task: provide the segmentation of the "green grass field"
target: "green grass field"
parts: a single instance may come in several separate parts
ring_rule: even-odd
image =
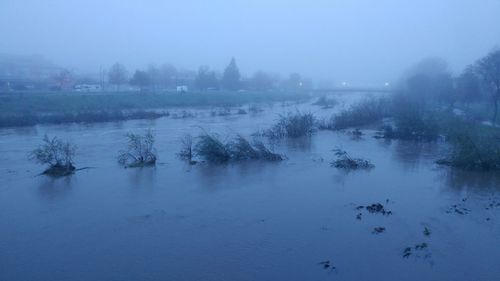
[[[0,127],[19,126],[29,126],[42,123],[91,122],[108,121],[128,119],[129,115],[122,113],[126,111],[142,111],[173,108],[171,107],[236,106],[255,103],[284,101],[304,99],[308,97],[303,94],[280,92],[228,92],[219,91],[215,92],[200,92],[180,93],[170,92],[157,94],[149,93],[114,92],[108,93],[81,93],[73,92],[51,93],[12,93],[0,95]]]

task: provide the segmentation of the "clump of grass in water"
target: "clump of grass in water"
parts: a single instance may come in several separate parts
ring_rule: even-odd
[[[143,135],[131,133],[127,134],[128,141],[127,148],[119,152],[118,161],[123,166],[132,168],[133,167],[155,166],[157,158],[156,154],[156,150],[154,147],[155,138],[153,133],[150,129]]]
[[[325,130],[338,130],[369,125],[380,121],[389,115],[390,104],[389,104],[388,100],[380,98],[380,99],[371,98],[360,102],[342,111],[338,114],[333,116],[328,120],[324,120],[320,123],[319,128]]]
[[[348,153],[346,151],[339,149],[335,149],[333,150],[337,158],[337,159],[332,162],[331,161],[331,166],[342,169],[352,170],[361,169],[370,169],[374,167],[374,166],[370,161],[358,158],[354,158],[350,157]]]
[[[211,135],[206,133],[198,137],[198,142],[196,143],[194,151],[197,153],[195,154],[208,162],[215,163],[224,163],[228,162],[231,158],[230,152],[228,150],[225,144],[221,141],[220,141],[216,135]]]
[[[193,160],[194,152],[193,150],[194,140],[193,136],[186,134],[181,139],[181,143],[182,147],[180,152],[178,153],[178,157],[183,160],[187,161],[191,164],[196,164],[196,161]]]
[[[194,150],[196,155],[205,161],[211,163],[227,163],[231,161],[261,160],[270,161],[280,161],[284,159],[282,155],[274,153],[261,142],[257,141],[251,143],[246,139],[239,135],[233,139],[225,143],[219,139],[216,135],[212,135],[205,133],[199,137]]]
[[[76,169],[75,169],[73,161],[76,151],[76,145],[73,144],[67,141],[66,142],[56,137],[49,138],[46,134],[43,139],[43,144],[29,154],[29,158],[43,165],[47,165],[49,166],[42,174],[55,177],[66,176],[74,173]]]
[[[285,115],[280,115],[277,123],[270,129],[264,132],[264,135],[272,139],[290,138],[294,138],[306,136],[313,134],[316,129],[316,119],[312,113],[303,113],[297,112],[295,113],[289,113]]]

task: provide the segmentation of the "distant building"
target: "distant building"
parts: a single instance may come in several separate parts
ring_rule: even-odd
[[[54,65],[40,56],[20,56],[0,54],[0,83],[2,88],[7,88],[11,90],[19,90],[42,89],[48,88],[50,83],[49,80],[61,70],[60,68]]]

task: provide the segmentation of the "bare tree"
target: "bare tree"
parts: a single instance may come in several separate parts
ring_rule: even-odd
[[[116,85],[117,89],[118,90],[119,90],[121,85],[126,83],[128,80],[128,73],[126,69],[123,65],[119,63],[115,63],[111,68],[109,71],[108,76],[108,80],[110,84]]]
[[[497,119],[498,111],[498,102],[500,98],[500,50],[495,50],[483,58],[479,60],[476,64],[476,71],[483,79],[487,84],[488,87],[491,88],[492,96],[492,101],[494,109],[492,119],[492,123],[495,124]]]

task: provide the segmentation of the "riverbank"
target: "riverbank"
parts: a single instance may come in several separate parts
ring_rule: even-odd
[[[174,92],[158,93],[138,93],[120,92],[98,93],[78,93],[72,92],[50,93],[15,93],[0,96],[0,127],[31,126],[38,124],[50,124],[92,122],[102,122],[135,119],[145,119],[161,117],[167,115],[166,111],[158,114],[158,110],[176,107],[231,107],[264,102],[297,101],[307,99],[307,95],[287,92],[227,92],[201,92],[179,93]]]

